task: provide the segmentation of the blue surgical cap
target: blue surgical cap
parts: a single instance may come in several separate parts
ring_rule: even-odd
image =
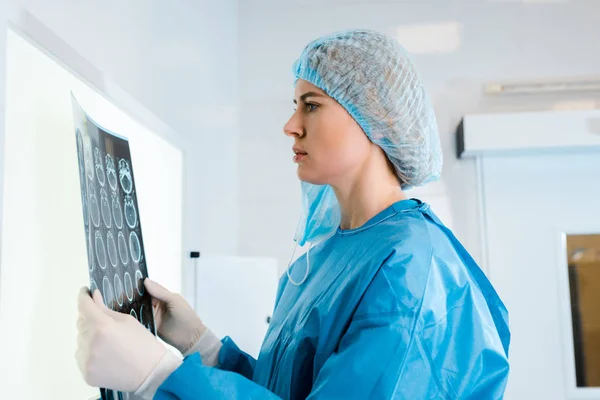
[[[405,51],[396,40],[383,34],[367,30],[350,30],[322,37],[308,44],[293,67],[296,80],[302,79],[318,87],[344,107],[360,126],[371,141],[382,148],[393,165],[403,189],[420,186],[439,178],[442,166],[442,155],[436,120],[432,106],[414,66]]]

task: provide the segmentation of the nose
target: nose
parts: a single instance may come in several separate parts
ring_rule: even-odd
[[[285,135],[291,137],[301,137],[303,129],[302,126],[300,117],[295,112],[284,126],[283,130]]]

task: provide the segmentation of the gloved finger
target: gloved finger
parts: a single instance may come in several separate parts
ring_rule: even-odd
[[[168,303],[172,299],[173,293],[156,282],[148,278],[144,279],[144,284],[147,290],[151,295],[155,299]],[[154,306],[154,300],[153,303]]]
[[[89,346],[89,341],[86,335],[78,334],[77,337],[77,350],[79,353],[83,353],[85,349],[87,349]]]
[[[126,320],[129,316],[129,314],[125,314],[118,312],[112,310],[105,305],[101,292],[97,288],[93,295],[94,302],[101,311],[107,316],[115,320],[120,321]]]
[[[89,374],[90,370],[88,366],[88,361],[89,354],[84,349],[78,348],[75,353],[75,358],[77,366],[83,378],[86,383],[91,386],[89,379]]]
[[[85,319],[96,320],[101,320],[106,318],[102,311],[97,305],[90,295],[88,287],[84,287],[80,289],[78,297],[78,309],[80,317]]]
[[[81,287],[78,293],[79,296],[88,295],[86,296],[91,297],[91,294],[89,288],[86,286],[82,286],[84,287]]]
[[[113,317],[113,311],[107,307],[104,301],[103,297],[101,293],[98,289],[96,289],[93,294],[93,299],[95,303],[101,311],[111,318]]]
[[[83,374],[85,370],[84,366],[85,366],[83,351],[79,348],[78,348],[75,353],[75,357],[78,368],[82,374]]]
[[[84,325],[84,318],[80,315],[77,320],[76,325],[78,332],[79,332],[83,331]]]
[[[104,313],[107,316],[117,321],[122,321],[126,319],[130,314],[125,314],[115,311],[114,311],[107,307],[102,296],[102,293],[100,293],[100,290],[96,289],[93,295],[94,302],[100,311]]]
[[[102,294],[99,290],[100,289],[96,289],[92,294],[92,297],[97,306],[101,308],[104,306],[105,307]]]
[[[156,298],[152,297],[152,306],[155,310],[159,308],[163,303],[164,302]]]

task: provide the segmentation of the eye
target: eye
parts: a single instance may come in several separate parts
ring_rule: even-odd
[[[307,111],[310,112],[311,112],[315,111],[318,107],[318,105],[314,104],[307,103],[305,106]]]

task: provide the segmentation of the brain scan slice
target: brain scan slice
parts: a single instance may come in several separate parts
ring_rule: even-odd
[[[99,207],[97,194],[96,189],[94,185],[89,185],[88,188],[89,203],[90,211],[90,215],[93,223],[95,227],[99,227],[100,223],[100,211]]]
[[[129,302],[133,302],[134,297],[132,280],[130,275],[129,272],[125,272],[124,279],[125,292]]]
[[[124,290],[123,285],[120,278],[118,274],[114,274],[114,288],[116,300],[120,308],[121,306],[122,308],[124,301]]]
[[[96,231],[95,236],[95,247],[97,259],[99,265],[102,269],[106,269],[106,250],[104,246],[104,242],[100,231]]]
[[[121,208],[119,199],[117,195],[112,195],[112,212],[116,227],[119,229],[123,229],[123,216]]]
[[[131,171],[130,167],[126,159],[120,159],[119,162],[119,179],[123,190],[126,194],[130,194],[133,188],[133,183]]]
[[[96,174],[98,181],[103,188],[105,184],[105,175],[102,157],[100,151],[99,147],[95,147],[94,150],[94,166]]]
[[[142,254],[140,241],[138,236],[135,231],[131,231],[129,238],[129,244],[131,255],[132,258],[135,263],[139,263],[141,259]]]
[[[127,244],[126,240],[123,233],[119,231],[117,240],[118,244],[118,249],[121,261],[123,265],[127,265],[129,260]]]
[[[90,181],[93,181],[94,177],[94,171],[92,150],[91,145],[90,138],[86,136],[83,140],[84,156],[85,167],[86,173]]]
[[[89,225],[89,214],[90,210],[88,206],[88,203],[87,198],[84,194],[82,197],[82,207],[83,211],[84,223],[86,227]]]
[[[107,248],[109,260],[112,266],[116,268],[118,264],[118,259],[116,243],[114,237],[113,233],[111,231],[107,231]]]
[[[115,308],[115,299],[112,287],[108,278],[108,277],[104,276],[102,285],[103,289],[102,288],[104,302],[107,307],[114,310]]]
[[[140,296],[143,296],[145,289],[144,282],[142,274],[140,270],[137,270],[135,273],[136,287],[137,291]]]
[[[124,200],[124,207],[125,219],[128,226],[132,229],[136,228],[137,222],[137,213],[133,199],[131,196],[127,195]]]
[[[102,218],[106,227],[110,229],[112,225],[112,219],[111,208],[109,204],[108,197],[108,196],[104,188],[102,188],[100,192],[101,192],[101,197],[100,206],[101,210]]]
[[[114,161],[114,160],[110,154],[106,154],[106,172],[110,188],[114,191],[118,190],[117,189],[117,184],[116,167]]]

